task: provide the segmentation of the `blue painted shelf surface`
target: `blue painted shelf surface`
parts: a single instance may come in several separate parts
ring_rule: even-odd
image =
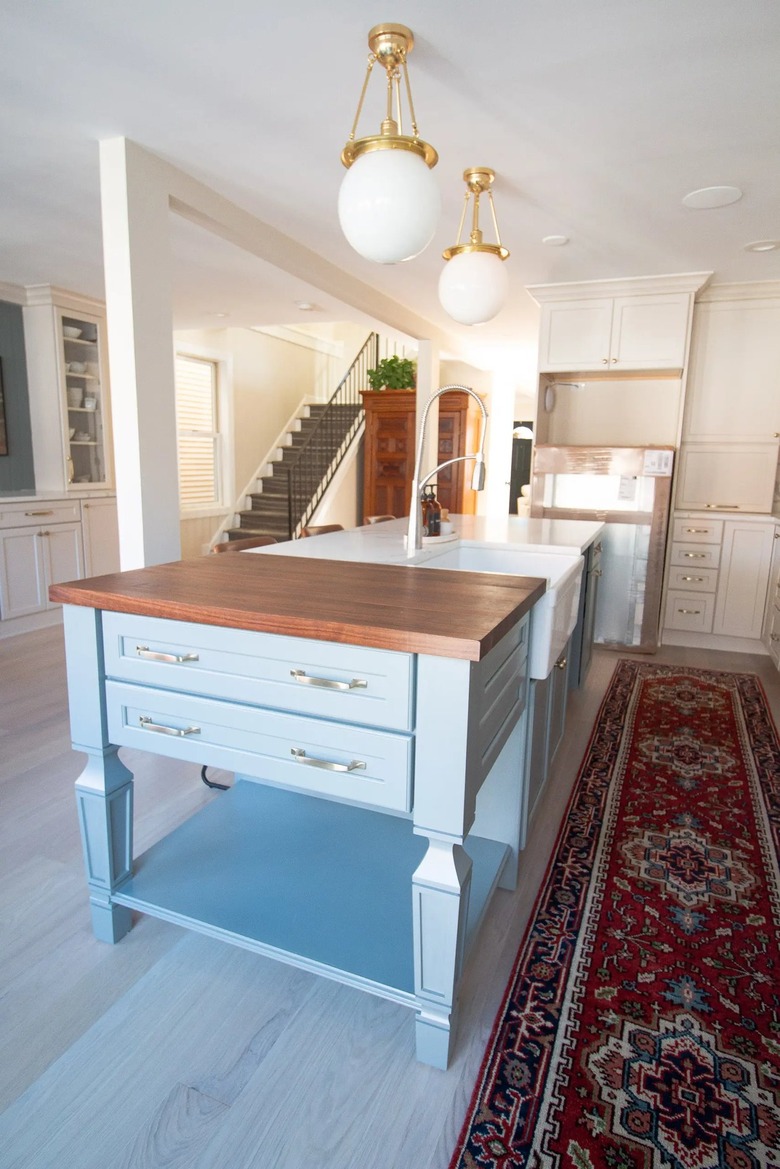
[[[414,1000],[412,877],[428,846],[427,838],[414,835],[410,820],[241,779],[135,861],[135,874],[112,895],[115,902],[411,1004]],[[469,838],[466,845],[473,867],[467,938],[472,940],[496,883],[507,852],[504,844],[480,838]]]

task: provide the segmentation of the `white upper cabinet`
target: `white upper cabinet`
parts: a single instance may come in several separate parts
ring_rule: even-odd
[[[694,291],[705,283],[710,274],[700,273],[673,277],[651,277],[632,280],[597,281],[586,284],[568,284],[532,286],[528,290],[541,306],[539,369],[543,372],[683,370],[685,363]]]
[[[104,489],[112,483],[112,453],[104,313],[99,303],[47,286],[35,286],[27,290],[27,302],[23,308],[30,403],[36,491],[54,491]]]
[[[780,281],[765,284],[717,286],[707,290],[694,310],[684,433],[687,441],[767,441],[780,436]]]

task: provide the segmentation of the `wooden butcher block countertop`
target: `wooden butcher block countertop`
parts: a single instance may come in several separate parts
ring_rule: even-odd
[[[480,660],[545,592],[546,582],[537,578],[488,573],[476,573],[265,554],[238,554],[223,556],[207,556],[50,586],[49,597],[54,602],[226,627],[476,661]]]

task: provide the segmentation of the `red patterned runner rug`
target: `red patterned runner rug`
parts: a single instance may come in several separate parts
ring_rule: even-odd
[[[780,1164],[780,744],[757,676],[727,673],[625,660],[619,662],[599,714],[564,824],[499,1013],[450,1169],[763,1169]]]

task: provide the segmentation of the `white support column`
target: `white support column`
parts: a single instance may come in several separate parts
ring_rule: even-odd
[[[419,340],[418,347],[416,391],[416,407],[415,452],[419,442],[419,431],[424,408],[431,395],[439,388],[439,372],[440,366],[438,345],[429,340]],[[421,478],[437,465],[438,441],[438,398],[433,404],[429,413],[425,446],[423,453],[421,472]]]
[[[123,570],[178,559],[181,554],[174,391],[169,206],[169,195],[155,158],[124,138],[100,142],[100,163],[103,239],[121,566]]]

